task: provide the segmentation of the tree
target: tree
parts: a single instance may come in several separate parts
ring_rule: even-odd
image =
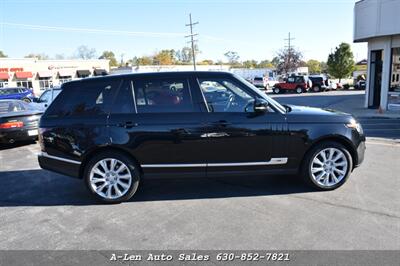
[[[85,45],[82,45],[78,47],[76,51],[76,57],[82,59],[91,59],[95,58],[96,54],[96,50],[93,48],[89,48],[89,47]]]
[[[176,53],[175,50],[171,49],[172,50],[162,50],[155,55],[153,59],[157,64],[162,65],[170,65],[174,64],[176,60],[175,57]]]
[[[278,66],[280,60],[279,59],[276,55],[272,60],[271,63],[275,68]]]
[[[233,65],[237,65],[239,62],[239,58],[240,58],[237,52],[233,51],[229,51],[224,54],[224,55],[227,59],[229,63],[229,64]]]
[[[98,58],[101,59],[108,59],[109,61],[109,66],[111,67],[118,66],[118,63],[115,57],[115,54],[111,51],[103,51],[102,55]]]
[[[321,69],[321,73],[327,74],[328,72],[328,67],[326,62],[322,61],[321,63],[320,61]]]
[[[184,47],[180,50],[176,51],[175,56],[177,63],[184,64],[190,64],[192,61],[193,56],[192,55],[192,51],[191,47]],[[195,44],[194,46],[195,52],[196,57],[200,52],[197,44]]]
[[[136,65],[152,65],[153,63],[153,57],[149,56],[144,56],[137,58],[136,63]]]
[[[256,68],[258,66],[258,62],[255,60],[247,60],[242,62],[243,67],[248,68]]]
[[[317,60],[311,59],[307,61],[306,65],[308,68],[310,74],[320,74],[321,72],[321,63]]]
[[[0,50],[0,58],[2,58],[9,57],[5,54],[4,53],[4,52]]]
[[[301,52],[296,50],[292,47],[290,49],[288,48],[282,50],[278,52],[276,57],[273,61],[275,60],[276,64],[277,71],[280,73],[284,73],[288,74],[295,71],[301,64],[302,62],[302,54]]]
[[[214,63],[214,61],[210,59],[206,59],[201,61],[197,64],[202,65],[213,65]]]
[[[27,58],[36,58],[40,60],[45,60],[49,59],[49,56],[43,53],[38,54],[32,53],[29,54],[24,57]]]
[[[354,67],[355,63],[354,58],[350,45],[347,43],[342,43],[337,47],[333,53],[329,54],[327,63],[328,69],[328,73],[332,76],[339,79],[340,84],[341,79],[350,76],[353,71],[354,71]]]
[[[274,68],[274,64],[269,60],[263,60],[256,66],[259,68]]]

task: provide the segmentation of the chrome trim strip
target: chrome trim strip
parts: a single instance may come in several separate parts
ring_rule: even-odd
[[[283,158],[271,158],[271,160],[266,162],[251,162],[229,163],[218,163],[196,164],[148,164],[140,165],[144,168],[174,168],[195,167],[218,167],[239,166],[252,166],[273,165],[279,165],[286,164],[289,158],[285,157],[281,157]]]
[[[288,158],[271,158],[271,160],[266,162],[250,162],[232,163],[210,163],[206,165],[209,167],[217,167],[236,166],[254,166],[273,165],[277,165],[286,164],[288,160]]]
[[[208,165],[206,164],[143,164],[145,165],[141,165],[141,167],[146,168],[173,168],[190,167],[205,167]]]
[[[77,161],[64,158],[56,156],[50,155],[45,152],[42,152],[37,155],[40,156],[52,159],[61,161],[75,164],[81,164],[81,162]]]

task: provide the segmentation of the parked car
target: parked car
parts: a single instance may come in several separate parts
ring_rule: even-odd
[[[129,200],[135,193],[142,179],[172,177],[210,177],[235,175],[298,174],[313,187],[320,190],[332,190],[344,184],[355,167],[361,164],[364,158],[365,138],[360,124],[349,114],[316,108],[282,105],[231,72],[173,72],[141,73],[92,78],[69,82],[63,85],[63,90],[45,112],[40,121],[39,138],[42,151],[38,158],[40,166],[44,169],[83,179],[90,192],[100,200],[113,203]],[[175,84],[179,90],[171,90],[171,84]]]
[[[266,89],[267,85],[266,81],[264,77],[254,77],[252,81],[252,83],[255,87],[260,88]]]
[[[311,91],[314,92],[318,92],[325,91],[327,87],[328,83],[328,79],[325,78],[321,76],[309,76],[309,78],[312,82]]]
[[[22,100],[26,102],[32,102],[34,95],[33,91],[27,88],[21,87],[11,87],[13,88],[6,87],[8,88],[0,88],[0,100],[7,99],[11,99]]]
[[[357,82],[354,87],[354,89],[361,90],[365,90],[366,88],[366,81],[364,80],[361,80],[357,81]]]
[[[40,117],[43,112],[31,105],[23,101],[19,100],[0,100],[0,143],[13,143],[17,141],[28,140],[33,140],[37,138],[38,134],[38,124]]]
[[[34,102],[39,108],[46,109],[60,93],[61,91],[61,87],[58,87],[54,88],[48,89],[43,92],[39,98],[33,100]]]
[[[280,82],[274,85],[273,90],[275,94],[283,93],[289,91],[293,91],[300,94],[301,93],[306,92],[309,88],[309,84],[308,79],[304,76],[298,75],[300,76],[294,76],[294,75],[288,77],[285,82]]]

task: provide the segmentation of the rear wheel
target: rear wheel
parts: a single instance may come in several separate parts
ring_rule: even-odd
[[[318,86],[313,86],[312,90],[314,91],[312,92],[320,92],[320,87]]]
[[[332,190],[339,187],[345,183],[349,176],[353,167],[351,154],[349,152],[344,146],[339,143],[333,142],[323,142],[315,147],[307,154],[302,167],[302,175],[306,182],[313,187],[320,190]]]
[[[113,152],[105,152],[95,156],[89,162],[85,168],[84,177],[88,189],[96,198],[104,202],[111,203],[118,203],[129,200],[136,192],[139,184],[140,176],[140,172],[137,165],[127,156],[118,152]]]
[[[23,98],[22,101],[29,103],[32,102],[31,99],[27,98]]]
[[[303,88],[301,87],[297,87],[296,89],[296,93],[299,94],[303,93]]]

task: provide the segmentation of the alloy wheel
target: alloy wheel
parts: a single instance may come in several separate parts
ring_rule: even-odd
[[[131,186],[132,182],[132,176],[131,172],[126,164],[119,160],[112,158],[106,158],[97,162],[91,169],[89,179],[92,190],[98,195],[103,198],[108,199],[115,199],[119,198],[123,196],[127,193]]]
[[[317,153],[314,157],[311,163],[310,168],[312,177],[315,182],[319,185],[327,188],[332,187],[338,184],[346,175],[348,167],[348,160],[346,156],[340,149],[334,148],[326,148]]]

